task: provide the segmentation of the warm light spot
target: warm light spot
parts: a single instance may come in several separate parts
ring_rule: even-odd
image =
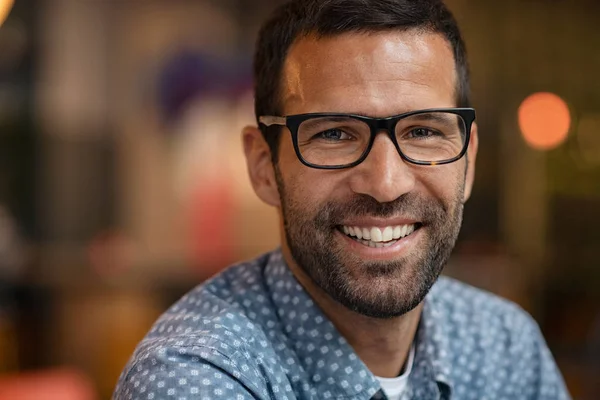
[[[554,148],[561,144],[568,136],[571,120],[569,109],[566,103],[558,96],[552,93],[540,92],[531,95],[524,100],[519,107],[518,114],[519,127],[525,140],[531,147],[542,150],[546,150]]]
[[[4,22],[8,15],[13,5],[14,1],[15,0],[0,0],[0,26]]]

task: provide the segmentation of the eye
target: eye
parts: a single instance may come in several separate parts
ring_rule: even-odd
[[[328,141],[339,141],[350,140],[353,138],[341,129],[333,128],[335,129],[328,129],[317,134],[312,138],[317,139],[322,139]]]
[[[419,127],[421,128],[415,128],[409,131],[406,136],[410,139],[424,139],[436,136],[443,136],[440,132],[427,128]]]

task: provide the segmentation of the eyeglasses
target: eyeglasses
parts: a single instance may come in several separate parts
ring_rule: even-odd
[[[287,127],[291,134],[296,155],[303,164],[309,167],[321,169],[342,169],[356,166],[366,159],[372,147],[377,134],[382,130],[386,131],[402,159],[410,163],[420,165],[438,165],[452,163],[463,157],[466,152],[469,143],[471,127],[475,119],[475,110],[471,108],[445,108],[413,111],[386,118],[374,118],[358,115],[338,113],[315,113],[292,115],[283,117],[271,116],[259,116],[259,122],[266,127],[275,125]]]

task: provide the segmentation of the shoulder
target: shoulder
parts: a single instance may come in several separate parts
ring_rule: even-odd
[[[437,334],[437,339],[443,346],[453,366],[452,374],[457,390],[461,393],[471,390],[478,385],[493,393],[512,398],[519,392],[527,398],[537,398],[560,399],[569,397],[561,376],[536,321],[517,304],[485,291],[443,276],[433,287],[427,300],[430,308],[429,321],[440,328]]]
[[[232,266],[187,293],[160,316],[144,340],[158,340],[182,336],[188,337],[203,336],[210,332],[214,333],[224,330],[239,332],[256,328],[247,316],[249,309],[245,300],[251,300],[260,295],[261,264],[260,259]]]
[[[537,325],[530,315],[517,304],[491,293],[448,277],[443,276],[436,282],[431,291],[428,299],[436,308],[443,311],[449,321],[454,323],[467,322],[473,324],[485,326],[490,329],[494,328],[512,331],[530,328]]]
[[[262,358],[274,357],[261,324],[247,316],[252,308],[244,305],[245,300],[261,295],[260,290],[263,262],[263,258],[230,267],[185,295],[165,312],[155,323],[144,339],[139,344],[121,376],[119,387],[130,387],[136,380],[148,383],[141,375],[147,376],[167,373],[174,377],[185,376],[195,381],[209,374],[219,371],[245,386],[252,392],[261,393],[264,386],[260,383],[261,378],[257,372]]]
[[[431,307],[434,311],[435,323],[442,325],[444,333],[448,337],[459,352],[461,347],[473,345],[477,347],[479,351],[489,355],[496,353],[502,354],[506,357],[512,354],[516,354],[525,347],[530,347],[535,341],[544,341],[536,321],[517,304],[493,294],[447,277],[441,277],[433,287],[428,298]],[[506,353],[510,350],[517,353]]]
[[[261,337],[262,330],[259,321],[252,317],[257,299],[262,300],[266,295],[262,282],[262,273],[267,255],[255,260],[238,264],[228,268],[186,294],[166,311],[155,323],[149,332],[140,344],[139,348],[144,348],[157,343],[177,343],[178,345],[193,344],[219,343],[220,349],[229,349],[229,343],[239,348],[238,341],[243,341],[245,345],[251,347],[257,339]]]

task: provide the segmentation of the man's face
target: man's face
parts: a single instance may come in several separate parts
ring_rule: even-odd
[[[368,157],[358,166],[342,170],[320,170],[303,166],[295,155],[290,134],[284,128],[275,174],[284,229],[283,251],[293,256],[294,268],[343,305],[364,315],[381,318],[399,316],[411,310],[421,302],[443,268],[454,246],[461,225],[463,204],[470,192],[476,143],[470,151],[468,170],[465,158],[451,164],[438,166],[416,166],[403,161],[386,133],[379,133]],[[304,38],[291,47],[284,69],[282,90],[284,115],[317,112],[336,112],[385,117],[420,109],[454,107],[456,82],[454,61],[450,46],[440,35],[407,31],[370,34],[347,34],[325,39]]]

